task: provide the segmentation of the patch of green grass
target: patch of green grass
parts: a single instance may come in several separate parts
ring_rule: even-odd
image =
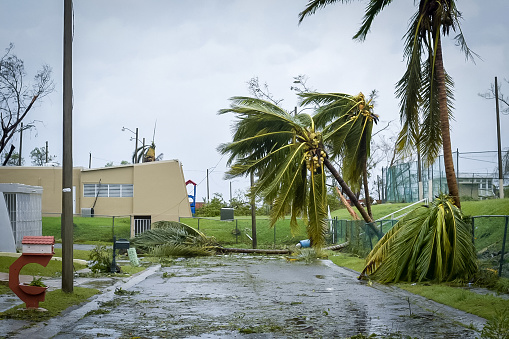
[[[89,257],[90,251],[84,250],[79,250],[73,249],[73,259],[89,260]],[[62,257],[62,249],[60,248],[55,248],[54,251],[55,252],[54,257]]]
[[[239,217],[234,221],[223,221],[216,219],[181,218],[181,222],[198,229],[206,235],[215,237],[221,244],[230,247],[250,248],[252,242],[246,235],[252,236],[251,217]],[[274,247],[274,243],[278,247],[293,245],[304,239],[307,239],[307,235],[303,221],[299,220],[299,228],[293,236],[290,227],[290,219],[279,220],[272,229],[269,220],[266,218],[257,217],[256,223],[257,231],[257,242],[260,248]],[[235,232],[237,229],[240,233],[236,237]]]
[[[73,238],[75,243],[82,243],[92,241],[101,241],[112,242],[112,235],[113,218],[99,217],[85,218],[87,217],[73,216]],[[61,218],[44,216],[42,219],[42,225],[43,235],[48,236],[54,236],[57,240],[61,239]],[[117,238],[130,238],[130,218],[114,218],[114,231]]]
[[[328,256],[330,260],[337,265],[342,267],[346,267],[358,272],[360,272],[364,269],[365,265],[365,259],[357,256],[346,253],[335,253],[334,255]]]
[[[96,289],[78,287],[74,287],[73,293],[64,293],[61,289],[49,292],[46,294],[45,301],[40,303],[39,306],[47,310],[47,312],[42,312],[31,310],[24,310],[25,304],[16,306],[4,312],[0,312],[0,318],[6,318],[33,321],[43,321],[56,316],[69,307],[75,305],[77,305],[85,301],[92,296],[100,292]]]
[[[481,295],[461,288],[453,287],[441,284],[426,285],[420,284],[413,285],[400,283],[395,285],[412,293],[420,295],[435,301],[455,308],[481,317],[487,319],[495,317],[497,310],[502,310],[507,308],[508,301],[491,295]]]
[[[372,211],[374,219],[378,219],[395,212],[400,209],[409,205],[409,203],[387,203],[381,204],[372,205]],[[345,207],[341,209],[330,212],[332,217],[338,217],[338,219],[353,220]],[[355,212],[362,218],[354,206],[353,208]]]
[[[121,268],[121,273],[132,275],[142,271],[145,270],[146,267],[141,266],[135,267],[130,265],[126,265],[124,266],[120,266]]]
[[[8,286],[9,285],[0,284],[0,295],[9,293],[13,293],[12,292]]]
[[[60,275],[62,271],[62,261],[51,260],[46,267],[35,263],[27,264],[21,269],[20,274],[25,275],[40,276],[51,277]],[[18,258],[14,257],[10,257],[0,256],[0,272],[9,272],[9,266]],[[87,267],[86,265],[82,265],[74,262],[74,270],[79,270]]]

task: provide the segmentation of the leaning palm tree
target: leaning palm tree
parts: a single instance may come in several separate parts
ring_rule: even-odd
[[[342,172],[346,183],[355,191],[360,190],[361,182],[364,189],[365,201],[368,214],[372,219],[369,197],[367,162],[369,156],[373,123],[377,123],[378,117],[373,111],[372,97],[366,102],[362,93],[354,98],[336,93],[303,93],[299,95],[303,98],[300,105],[306,105],[313,103],[317,105],[316,122],[318,127],[323,128],[323,133],[331,134],[329,141],[331,159],[342,158]],[[354,102],[359,105],[352,105],[352,101]]]
[[[238,118],[233,127],[233,141],[219,146],[218,151],[223,154],[229,154],[228,164],[232,167],[227,173],[228,178],[244,176],[254,173],[260,178],[251,190],[251,194],[263,196],[266,200],[273,203],[270,218],[272,225],[290,212],[291,216],[290,224],[293,230],[297,227],[297,218],[302,216],[308,221],[307,232],[313,246],[320,247],[324,244],[324,233],[326,229],[326,189],[324,168],[328,168],[367,223],[374,222],[360,204],[348,186],[329,160],[325,144],[340,142],[333,140],[342,138],[344,143],[346,135],[343,131],[351,128],[363,115],[361,108],[366,105],[363,96],[352,96],[344,94],[335,94],[344,98],[344,104],[337,108],[337,114],[346,118],[330,128],[319,129],[314,115],[302,114],[293,115],[273,103],[256,98],[244,97],[232,97],[230,108],[220,110],[218,114],[234,113]]]
[[[384,235],[366,258],[366,266],[361,274],[385,283],[403,281],[414,281],[433,280],[437,281],[466,280],[472,277],[477,269],[475,249],[471,239],[472,235],[467,225],[463,222],[461,212],[453,203],[452,199],[445,195],[441,195],[428,206],[421,206],[409,213]]]
[[[455,39],[468,59],[474,57],[464,39],[459,22],[461,15],[456,6],[456,0],[419,0],[417,11],[410,23],[410,27],[406,35],[406,41],[404,54],[407,60],[407,70],[397,85],[397,95],[400,99],[400,114],[403,125],[398,141],[398,150],[403,151],[420,145],[419,149],[424,150],[423,157],[427,163],[431,163],[438,155],[440,145],[443,149],[444,161],[448,188],[456,206],[460,207],[459,193],[454,168],[450,138],[449,119],[451,115],[452,81],[446,74],[443,63],[441,40],[441,35],[449,35],[451,29],[458,32]],[[369,0],[362,24],[358,31],[353,38],[364,41],[374,19],[393,0]],[[334,3],[347,3],[352,0],[310,0],[303,11],[299,15],[299,22],[319,9]]]

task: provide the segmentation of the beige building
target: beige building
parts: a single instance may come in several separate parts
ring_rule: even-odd
[[[179,160],[171,160],[93,169],[73,168],[73,210],[75,214],[115,216],[131,216],[131,236],[149,228],[152,221],[169,220],[178,221],[179,217],[192,217],[182,168]],[[43,187],[42,202],[42,214],[61,213],[62,177],[62,167],[0,167],[0,183],[17,183]]]

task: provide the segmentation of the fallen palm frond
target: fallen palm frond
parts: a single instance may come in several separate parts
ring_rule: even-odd
[[[460,211],[452,202],[451,198],[445,195],[441,195],[433,201],[431,205],[418,207],[403,218],[377,243],[366,259],[366,265],[360,276],[368,275],[372,279],[385,282],[435,280],[435,281],[468,280],[477,270],[475,249],[472,242],[471,234],[468,227],[462,220]]]
[[[137,235],[131,242],[133,246],[144,252],[150,253],[157,256],[185,256],[208,255],[213,254],[218,245],[214,238],[205,236],[204,234],[185,224],[177,222],[160,222],[155,226],[157,227]]]

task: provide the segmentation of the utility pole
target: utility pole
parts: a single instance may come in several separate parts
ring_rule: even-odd
[[[252,228],[252,248],[255,249],[257,248],[257,243],[256,224],[256,212],[255,197],[252,193],[253,190],[251,190],[251,208]],[[250,179],[251,189],[254,185],[254,174],[252,171],[250,174]]]
[[[91,167],[92,155],[90,151],[89,154],[89,170]]]
[[[230,196],[230,208],[232,204],[232,183],[230,180],[229,184],[230,188],[229,186],[230,190],[229,189]]]
[[[499,195],[500,199],[504,199],[504,179],[502,167],[502,158],[501,143],[500,124],[499,111],[498,88],[497,77],[495,77],[495,91],[496,113],[497,133],[498,155],[498,162],[499,184]]]
[[[23,122],[21,122],[20,135],[19,151],[18,166],[21,166],[22,164],[22,142],[23,126]]]
[[[138,128],[136,128],[136,134],[135,132],[136,137],[135,142],[135,152],[134,150],[135,158],[135,163],[138,163],[137,157],[136,154],[137,156],[138,142]]]
[[[209,189],[209,169],[207,168],[206,176],[207,180],[207,203],[210,202]]]
[[[63,82],[63,157],[62,180],[62,206],[61,225],[62,247],[62,290],[67,293],[73,293],[73,213],[72,209],[73,205],[72,196],[72,168],[73,164],[72,155],[72,59],[72,31],[73,27],[72,18],[72,0],[64,0],[64,15]]]
[[[47,165],[48,161],[48,141],[46,141],[45,146],[46,144],[45,151],[45,162]]]

